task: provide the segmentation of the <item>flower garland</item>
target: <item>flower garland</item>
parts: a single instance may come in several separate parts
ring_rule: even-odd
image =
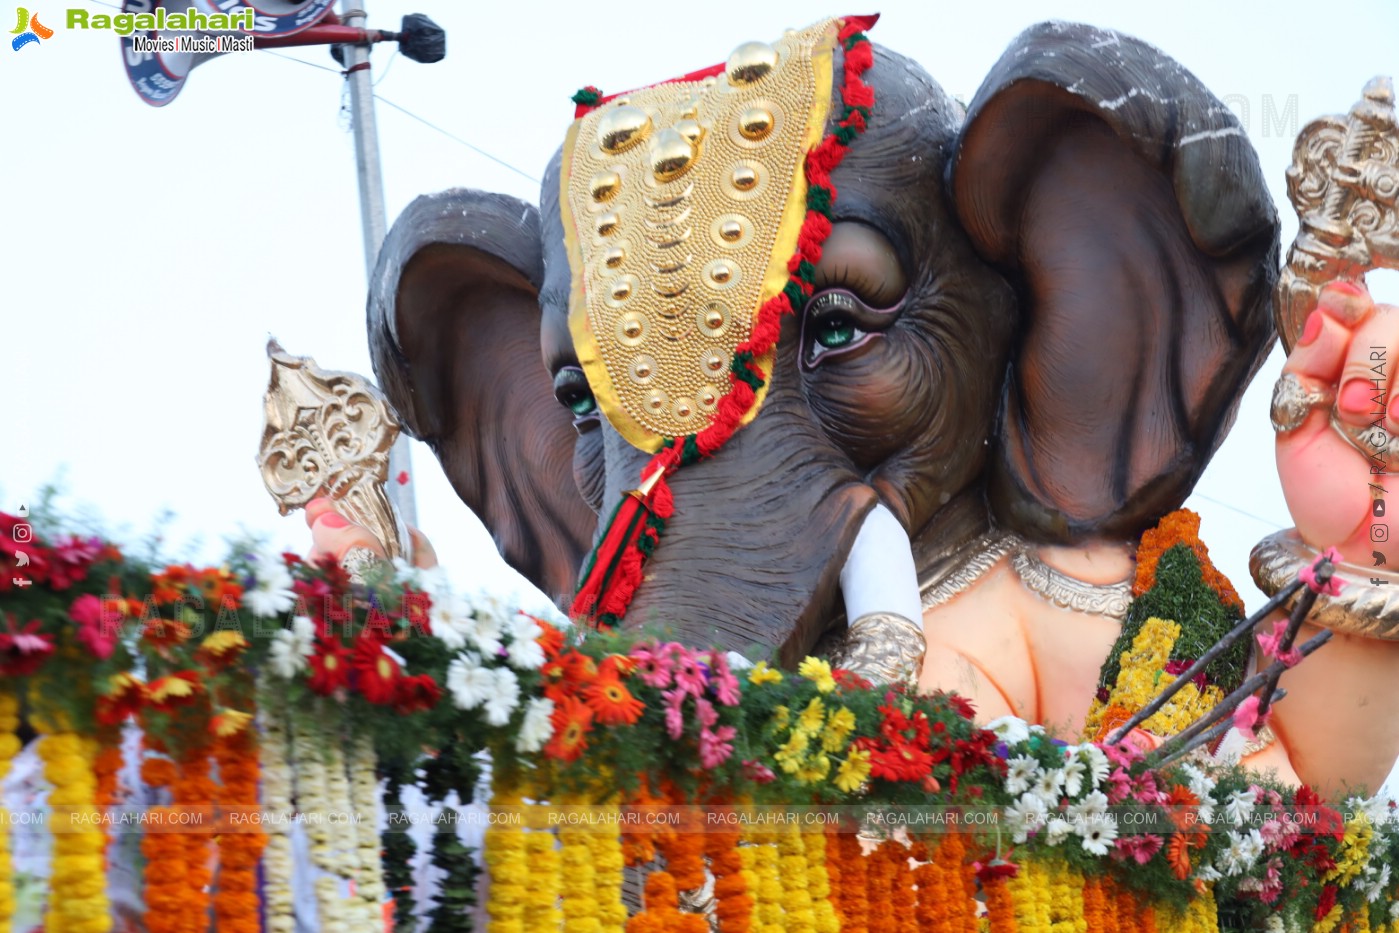
[[[442,873],[434,906],[429,916],[430,928],[435,933],[469,933],[473,929],[472,908],[476,904],[475,889],[476,871],[471,850],[461,843],[454,820],[440,819],[435,829],[431,853],[431,864]],[[410,922],[401,929],[412,930],[413,922],[410,914]]]
[[[527,928],[524,923],[526,889],[531,880],[531,871],[526,852],[526,833],[520,827],[508,827],[505,820],[493,820],[486,828],[484,836],[484,858],[491,880],[487,911],[489,919],[488,933],[526,933]],[[522,804],[522,796],[497,774],[491,804],[493,808],[518,807]]]
[[[858,836],[852,832],[844,832],[833,829],[827,837],[827,867],[832,880],[832,888],[841,926],[842,933],[866,933],[868,905],[866,891],[868,862],[863,854]]]
[[[3,805],[3,799],[0,799],[0,933],[10,933],[12,919],[16,909],[13,879],[14,875],[9,842],[10,813]],[[19,753],[21,744],[16,733],[20,725],[18,697],[8,688],[0,687],[0,787],[9,772],[13,758]]]
[[[654,550],[675,506],[666,478],[699,459],[711,457],[728,442],[756,402],[758,392],[770,376],[756,362],[776,347],[783,317],[800,312],[813,289],[821,247],[832,228],[832,209],[837,194],[831,178],[854,138],[864,132],[874,104],[874,92],[861,78],[873,62],[872,48],[863,31],[873,26],[874,18],[854,17],[842,21],[837,38],[844,51],[842,82],[839,91],[844,106],[836,119],[837,128],[807,153],[803,166],[807,188],[807,212],[798,236],[798,247],[788,264],[790,279],[782,291],[765,302],[757,312],[750,337],[736,348],[730,364],[730,388],[719,401],[708,425],[697,433],[670,439],[640,472],[644,497],[624,495],[583,571],[570,613],[575,618],[590,618],[599,626],[615,626],[621,620],[641,579],[643,561]],[[651,513],[642,528],[638,508]]]
[[[223,933],[260,933],[257,867],[268,838],[257,823],[234,830],[225,826],[217,838],[218,865],[217,884],[213,900],[215,927]],[[249,813],[259,805],[259,745],[249,730],[244,728],[232,734],[216,736],[212,751],[219,777],[218,804],[240,814]]]
[[[784,929],[783,904],[783,887],[778,852],[773,836],[768,833],[750,833],[745,837],[748,844],[741,850],[745,855],[751,854],[754,883],[751,888],[754,892],[754,916],[758,923],[757,933],[780,933]]]
[[[997,875],[983,882],[983,889],[985,896],[990,933],[1014,933],[1017,929],[1015,906],[1005,876]],[[1105,929],[1103,933],[1116,933],[1115,929],[1110,931]]]
[[[140,849],[147,863],[143,896],[145,907],[144,924],[149,933],[180,933],[182,926],[180,919],[186,888],[186,849],[182,838],[178,833],[148,832],[143,835]],[[143,759],[140,772],[142,783],[153,789],[169,788],[176,780],[176,766],[167,757],[153,757],[160,752],[159,744],[153,740],[149,732],[142,732]],[[152,825],[175,825],[177,809],[172,806],[160,806],[151,809]]]
[[[622,841],[618,835],[608,832],[593,832],[586,835],[596,887],[597,915],[600,928],[605,933],[622,933],[627,919],[627,909],[621,895],[624,879],[624,855]],[[617,825],[620,821],[620,808],[614,801],[601,805],[603,825]],[[731,933],[726,929],[721,928],[721,933]],[[721,900],[720,908],[722,920],[723,904]],[[714,873],[719,874],[717,866]]]
[[[195,828],[181,830],[178,836],[185,848],[185,882],[179,917],[181,933],[203,933],[209,925],[210,891],[213,875],[210,857],[210,832]],[[176,763],[176,775],[171,787],[172,806],[184,814],[200,814],[214,801],[216,790],[211,777],[210,744],[201,739],[190,742],[183,747]]]
[[[45,929],[51,933],[107,933],[112,925],[106,893],[105,864],[105,834],[96,826],[94,802],[96,783],[92,768],[92,757],[79,734],[63,731],[44,731],[37,750],[44,764],[43,774],[53,787],[48,803],[54,810],[55,827],[50,884],[51,894],[45,918]],[[39,718],[35,718],[36,727],[50,725]]]
[[[715,879],[714,892],[719,933],[750,933],[752,927],[753,899],[749,893],[739,849],[740,834],[736,832],[718,831],[705,834],[705,854]]]
[[[1153,617],[1147,620],[1133,639],[1130,649],[1120,656],[1117,679],[1106,701],[1095,699],[1085,722],[1083,734],[1097,741],[1104,740],[1169,686],[1184,669],[1173,665],[1169,658],[1182,630],[1178,623]],[[1155,736],[1166,737],[1181,731],[1216,706],[1225,696],[1219,686],[1192,682],[1183,686],[1165,705],[1142,724],[1141,728]]]
[[[934,862],[937,842],[926,843],[920,842],[915,844],[914,857],[920,862],[914,870],[914,881],[917,897],[914,911],[919,929],[935,933],[945,933],[952,929],[949,917],[945,875]],[[928,852],[928,844],[933,846],[934,852]]]
[[[347,762],[349,773],[349,804],[356,836],[357,855],[354,868],[355,896],[362,902],[360,912],[366,920],[366,929],[379,919],[380,906],[386,892],[380,851],[377,764],[372,737],[361,733],[351,740]]]
[[[777,829],[776,840],[780,870],[783,881],[783,910],[787,929],[804,933],[816,930],[816,918],[813,895],[810,885],[811,875],[802,833],[794,823],[784,823]]]
[[[262,853],[264,920],[268,933],[295,933],[293,882],[295,863],[291,835],[291,820],[293,813],[293,794],[288,729],[284,695],[269,689],[264,681],[258,705],[263,812],[271,831]]]
[[[678,895],[675,878],[667,871],[657,871],[647,875],[644,891],[644,909],[629,920],[626,926],[626,933],[708,933],[708,923],[703,916],[681,912],[678,907]]]
[[[914,872],[911,863],[911,852],[904,844],[891,845],[888,855],[892,865],[890,901],[895,927],[898,933],[916,933],[916,909],[917,897],[914,885]]]
[[[1007,887],[1014,903],[1016,927],[1023,933],[1052,933],[1049,874],[1041,860],[1027,860],[1020,864],[1018,872],[1011,878],[1007,879]]]
[[[523,919],[526,931],[560,929],[563,917],[559,902],[562,883],[561,872],[562,864],[555,834],[543,828],[534,828],[524,835],[526,863],[529,867],[529,883],[525,889],[523,899],[524,908]]]
[[[891,900],[897,866],[890,854],[897,843],[886,840],[881,842],[869,853],[867,874],[869,907],[868,912],[868,928],[871,933],[894,933],[894,920]]]
[[[323,714],[317,706],[314,710],[299,710],[294,721],[292,769],[296,775],[297,809],[308,818],[307,829],[311,862],[319,870],[313,886],[317,905],[317,917],[322,929],[338,929],[353,924],[354,918],[350,906],[340,894],[341,881],[338,875],[346,869],[347,848],[353,851],[350,841],[332,837],[332,825],[329,818],[334,806],[331,796],[331,773],[339,757],[332,758],[332,750],[339,742],[322,733],[320,724]]]
[[[607,890],[596,878],[593,850],[587,838],[596,833],[565,823],[558,826],[559,858],[563,923],[566,929],[580,933],[597,933],[602,929],[601,906],[597,894]],[[582,797],[566,794],[557,801],[560,806],[576,807],[582,804]]]

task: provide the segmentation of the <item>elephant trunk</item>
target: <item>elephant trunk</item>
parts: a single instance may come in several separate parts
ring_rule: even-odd
[[[808,653],[842,611],[841,590],[857,600],[857,611],[891,611],[918,616],[908,537],[890,513],[878,507],[878,496],[815,425],[798,392],[775,387],[758,418],[712,458],[679,470],[670,481],[677,509],[648,563],[626,618],[628,627],[646,627],[691,645],[714,645],[741,651],[754,646],[774,649],[781,664],[794,664]],[[618,476],[636,476],[643,461],[621,442],[608,453],[625,463],[623,470],[608,469],[610,487]],[[899,565],[902,594],[893,602],[883,598],[890,586],[870,573]],[[893,563],[882,553],[892,540]],[[851,553],[858,536],[863,545]]]

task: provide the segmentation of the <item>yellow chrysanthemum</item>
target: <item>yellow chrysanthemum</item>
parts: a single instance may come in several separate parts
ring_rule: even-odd
[[[846,793],[853,793],[868,780],[871,769],[870,753],[866,749],[852,748],[847,754],[837,771],[834,782],[838,789]]]
[[[825,752],[835,752],[841,749],[856,725],[856,719],[854,713],[847,708],[841,707],[831,714],[825,725],[824,731],[822,735],[822,747]]]
[[[769,667],[766,661],[759,661],[749,672],[748,679],[751,684],[757,685],[782,683],[783,675],[778,671]]]
[[[836,685],[829,663],[823,660],[812,657],[806,657],[801,663],[798,668],[799,675],[813,682],[820,693],[828,693],[835,689]]]
[[[790,710],[784,705],[775,706],[773,717],[771,721],[771,727],[775,733],[782,732],[788,728],[790,721]]]
[[[243,730],[253,718],[251,714],[237,710],[223,709],[211,719],[210,727],[218,737],[225,738],[235,735]]]
[[[820,731],[825,717],[825,706],[819,698],[813,698],[799,718],[794,728],[794,732],[801,732],[810,735],[814,735]]]
[[[782,769],[789,774],[795,773],[801,766],[809,745],[809,737],[807,733],[799,731],[794,731],[788,740],[775,754],[774,758]]]
[[[214,656],[221,657],[226,653],[240,651],[248,646],[248,642],[241,633],[225,630],[215,632],[204,639],[200,645],[201,649]]]
[[[186,698],[192,696],[196,691],[195,685],[182,677],[168,676],[159,679],[150,685],[150,697],[156,704],[163,703],[172,698]]]
[[[819,754],[802,760],[792,773],[801,783],[816,783],[825,779],[830,769],[830,759],[824,754]]]

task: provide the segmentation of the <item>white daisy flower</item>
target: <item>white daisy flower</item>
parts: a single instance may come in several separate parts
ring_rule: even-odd
[[[1221,863],[1225,874],[1231,876],[1243,874],[1252,867],[1262,852],[1263,843],[1258,830],[1251,830],[1247,833],[1230,832],[1228,836],[1229,843],[1221,856]]]
[[[1212,865],[1207,863],[1201,865],[1199,869],[1195,872],[1194,878],[1206,883],[1211,883],[1219,880],[1224,876]]]
[[[483,656],[494,657],[499,653],[502,647],[501,639],[504,633],[505,618],[490,609],[484,609],[479,603],[465,623],[465,630]]]
[[[1253,816],[1256,801],[1254,793],[1249,790],[1240,790],[1231,794],[1225,803],[1225,816],[1237,826],[1241,826]]]
[[[1065,839],[1074,833],[1072,823],[1060,817],[1055,816],[1047,821],[1045,829],[1045,838],[1047,843],[1052,846],[1059,845]]]
[[[515,673],[508,668],[502,667],[493,669],[493,678],[492,691],[485,701],[484,710],[487,723],[493,726],[503,726],[507,724],[512,714],[519,704],[519,681]]]
[[[1396,900],[1391,903],[1388,912],[1388,919],[1391,921],[1399,921],[1399,900]]]
[[[1081,831],[1083,849],[1091,854],[1098,856],[1105,856],[1118,835],[1115,822],[1111,817],[1103,816],[1084,824]]]
[[[1107,815],[1108,799],[1101,791],[1093,791],[1088,794],[1079,802],[1069,806],[1066,811],[1071,820],[1084,823]],[[1081,827],[1077,830],[1082,834],[1083,831]]]
[[[515,742],[515,749],[522,753],[536,753],[551,739],[553,731],[551,719],[554,708],[554,702],[548,698],[536,697],[529,700],[526,706],[524,718]]]
[[[280,555],[259,555],[253,569],[254,585],[245,589],[242,600],[244,607],[256,615],[264,617],[275,617],[295,606],[295,594],[292,590],[293,578]]]
[[[1187,763],[1182,765],[1182,769],[1187,776],[1190,791],[1203,802],[1216,787],[1216,782],[1193,765]]]
[[[428,616],[429,629],[432,635],[440,640],[449,651],[457,651],[466,646],[469,629],[468,619],[470,608],[465,599],[446,588],[429,592],[431,606]]]
[[[1014,841],[1018,844],[1026,842],[1030,834],[1038,831],[1043,828],[1048,817],[1048,809],[1043,800],[1034,794],[1028,793],[1021,796],[1019,800],[1006,809],[1005,814],[1007,827],[1013,834]]]
[[[535,670],[543,666],[545,659],[543,650],[536,640],[543,632],[539,624],[532,618],[522,613],[517,613],[506,628],[511,640],[507,648],[509,664],[521,670]]]
[[[1107,779],[1110,772],[1110,764],[1105,753],[1095,745],[1089,743],[1071,748],[1077,757],[1085,763],[1088,773],[1090,789],[1096,790]]]
[[[1034,758],[1026,756],[1018,756],[1008,761],[1005,788],[1006,792],[1013,796],[1018,796],[1028,790],[1038,768],[1038,763]]]
[[[1031,786],[1031,792],[1043,799],[1050,806],[1057,805],[1060,797],[1060,791],[1063,780],[1063,773],[1058,769],[1047,769],[1039,772]]]
[[[1071,755],[1066,757],[1065,763],[1060,770],[1064,792],[1071,798],[1076,798],[1083,790],[1084,779],[1087,774],[1087,768],[1084,762],[1076,755]]]
[[[456,706],[461,709],[468,710],[478,707],[490,697],[495,686],[495,678],[490,668],[481,666],[478,658],[467,652],[453,659],[449,665],[447,673],[446,684]]]
[[[314,652],[314,642],[315,626],[310,618],[303,616],[293,617],[291,628],[279,630],[274,635],[269,651],[270,662],[275,673],[286,679],[290,679],[307,667],[309,658]]]
[[[1009,746],[1014,746],[1029,739],[1031,733],[1028,725],[1024,720],[1014,716],[1003,716],[988,722],[984,728],[995,733],[1002,742]]]
[[[1366,872],[1369,879],[1364,885],[1362,890],[1368,902],[1375,902],[1388,890],[1391,878],[1391,870],[1390,865],[1385,863],[1378,872],[1374,871],[1373,866],[1368,866]]]

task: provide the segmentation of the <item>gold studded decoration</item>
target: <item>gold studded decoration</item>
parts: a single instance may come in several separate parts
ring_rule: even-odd
[[[718,75],[640,89],[603,105],[575,121],[564,144],[561,208],[573,279],[569,319],[575,347],[602,413],[630,444],[655,453],[666,439],[700,431],[729,387],[728,364],[736,348],[750,336],[757,311],[784,288],[805,210],[804,154],[820,141],[831,103],[832,59],[838,23],[830,19],[771,43],[751,42],[738,46]],[[742,423],[756,416],[767,387]],[[757,362],[770,373],[771,353]]]

